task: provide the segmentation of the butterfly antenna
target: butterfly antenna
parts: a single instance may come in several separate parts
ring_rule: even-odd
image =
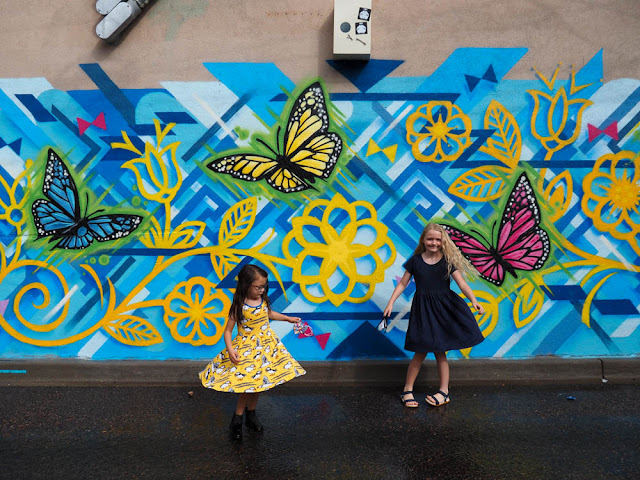
[[[491,242],[490,242],[485,238],[483,234],[477,231],[478,230],[471,229],[471,232],[475,233],[477,235],[483,239],[487,244],[491,245]],[[492,234],[493,236],[493,231]],[[495,224],[494,225],[495,227]]]
[[[278,156],[278,154],[277,152],[273,150],[273,148],[261,139],[260,138],[256,138],[257,141],[267,147],[274,155]]]
[[[85,208],[85,212],[83,216],[85,218],[89,218],[88,213],[89,197],[88,193],[85,193],[86,199]],[[104,211],[104,209],[100,209],[93,212],[92,212],[91,216],[94,216],[99,213]]]

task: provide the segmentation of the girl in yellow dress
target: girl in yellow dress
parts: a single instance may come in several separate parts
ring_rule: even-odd
[[[248,429],[259,432],[263,431],[263,425],[257,420],[255,411],[260,393],[306,373],[300,365],[290,354],[270,327],[269,319],[298,323],[301,319],[276,312],[271,309],[268,294],[268,273],[258,266],[247,264],[238,273],[238,280],[224,334],[225,349],[216,356],[199,375],[203,386],[219,391],[239,394],[235,411],[230,426],[232,439],[242,440],[242,419],[246,408],[246,425]],[[232,330],[237,324],[238,334],[232,341]]]

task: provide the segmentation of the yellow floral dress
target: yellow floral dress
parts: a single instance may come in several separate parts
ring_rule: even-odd
[[[199,375],[204,387],[224,392],[243,393],[255,393],[267,390],[306,373],[297,361],[290,354],[270,327],[267,307],[263,302],[257,306],[243,305],[243,312],[244,320],[238,327],[238,334],[232,343],[240,359],[239,363],[235,364],[231,362],[226,348],[215,357]]]

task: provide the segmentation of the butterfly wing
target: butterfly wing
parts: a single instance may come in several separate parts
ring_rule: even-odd
[[[226,156],[215,160],[206,165],[208,168],[216,172],[228,174],[236,178],[254,182],[266,178],[267,182],[274,188],[285,193],[289,193],[303,190],[310,187],[305,181],[288,169],[280,165],[277,160],[262,155],[245,153]]]
[[[56,248],[69,249],[82,249],[87,247],[94,241],[94,236],[85,226],[75,226],[73,229],[54,238],[61,238],[55,246]]]
[[[64,233],[69,233],[77,226],[80,216],[79,196],[76,185],[68,169],[60,157],[53,150],[49,148],[43,184],[43,193],[49,200],[38,199],[31,206],[38,237],[53,235],[55,239]]]
[[[304,190],[310,188],[309,184],[289,169],[284,167],[277,167],[267,178],[267,182],[274,188],[285,193],[290,193]]]
[[[254,154],[242,153],[222,157],[214,160],[207,164],[208,168],[215,172],[227,174],[239,179],[254,182],[262,179],[278,166],[278,162],[274,159],[265,156]]]
[[[539,206],[533,189],[525,173],[521,173],[508,199],[502,219],[499,231],[496,252],[503,261],[509,271],[517,269],[527,271],[536,270],[542,267],[550,252],[550,242],[547,232],[540,227],[541,216]]]
[[[93,235],[66,212],[54,203],[43,199],[39,199],[34,202],[32,209],[37,232],[39,238],[46,236],[53,236],[52,241],[58,240],[55,246],[56,248],[71,249],[79,249],[84,248],[90,244],[93,240]]]
[[[135,230],[141,222],[142,217],[130,214],[107,214],[94,217],[87,220],[87,229],[95,239],[101,242],[109,241],[127,236]]]
[[[45,170],[45,175],[43,185],[43,193],[51,202],[55,203],[58,208],[63,211],[70,217],[78,220],[80,216],[80,210],[78,190],[74,181],[67,167],[62,160],[53,149],[49,149]]]
[[[76,224],[76,219],[56,204],[44,199],[37,199],[32,206],[32,211],[38,237],[50,236],[48,235],[59,236],[63,232],[67,232],[73,229]]]
[[[476,269],[482,278],[498,286],[503,283],[505,276],[505,270],[495,253],[494,249],[489,248],[470,234],[449,225],[443,225],[451,239],[461,252],[471,263]]]
[[[329,131],[329,117],[323,90],[320,83],[316,82],[305,89],[296,100],[291,111],[285,132],[284,151],[285,159],[296,167],[302,170],[302,176],[313,181],[315,177],[328,178],[332,172],[342,151],[342,140],[337,134]]]

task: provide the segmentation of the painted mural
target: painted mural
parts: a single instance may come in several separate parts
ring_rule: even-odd
[[[295,329],[286,322],[272,322],[274,329],[298,360],[402,359],[412,288],[406,288],[386,329],[379,329],[380,315],[427,220],[442,223],[481,275],[470,284],[487,312],[477,320],[487,340],[472,349],[451,353],[451,357],[634,356],[640,353],[640,210],[640,79],[603,80],[602,51],[580,68],[559,65],[554,72],[535,71],[534,79],[505,79],[512,67],[523,59],[526,49],[462,49],[456,50],[430,77],[392,77],[401,60],[371,60],[365,65],[329,63],[357,87],[358,93],[333,92],[319,77],[294,84],[274,64],[204,63],[213,76],[211,82],[164,82],[159,89],[120,89],[98,64],[79,65],[97,88],[84,91],[57,91],[44,78],[0,79],[0,355],[4,358],[67,357],[99,359],[209,359],[223,347],[222,335],[238,269],[251,261],[270,273],[270,297],[275,309],[302,318],[310,328]]]

